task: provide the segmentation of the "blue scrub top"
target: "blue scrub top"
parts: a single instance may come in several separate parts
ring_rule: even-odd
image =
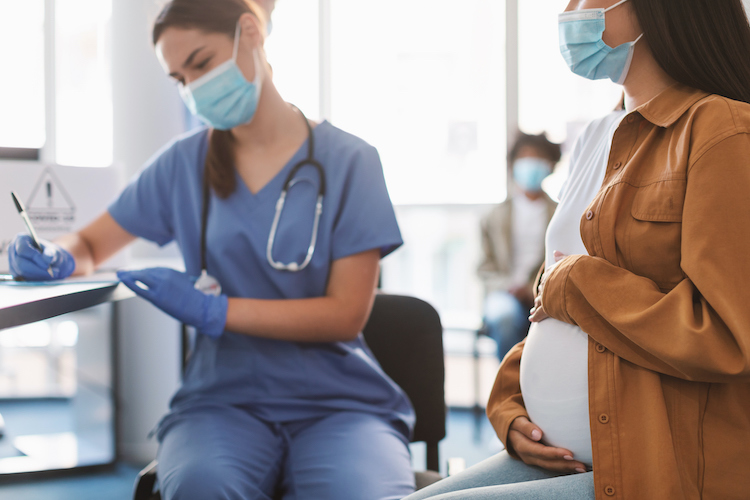
[[[386,186],[377,149],[324,121],[313,129],[316,159],[322,164],[326,177],[326,190],[315,252],[308,267],[299,272],[277,271],[266,260],[266,247],[278,199],[287,174],[296,163],[307,157],[307,140],[287,164],[267,185],[254,195],[237,173],[237,188],[226,200],[212,194],[207,232],[207,271],[220,281],[224,293],[231,297],[267,299],[294,299],[324,296],[332,261],[377,247],[383,257],[403,244]],[[323,416],[334,411],[360,411],[378,414],[392,421],[402,423],[405,434],[411,433],[415,415],[406,395],[380,368],[361,335],[351,342],[309,343],[265,339],[226,331],[217,339],[199,334],[181,385],[171,402],[170,418],[195,405],[229,404],[244,407],[268,422],[287,422]],[[183,256],[188,274],[199,276],[203,170],[208,147],[208,129],[202,128],[177,138],[160,150],[109,207],[109,213],[127,232],[163,245],[176,240]],[[303,262],[310,242],[319,181],[315,167],[304,166],[295,177],[311,181],[297,183],[289,190],[275,239],[273,257],[282,263]]]

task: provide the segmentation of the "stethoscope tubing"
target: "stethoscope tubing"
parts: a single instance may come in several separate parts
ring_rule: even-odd
[[[326,177],[323,167],[314,157],[314,137],[312,128],[304,114],[299,109],[308,131],[308,148],[307,157],[293,166],[285,179],[280,196],[276,204],[274,217],[266,248],[266,257],[269,264],[276,270],[296,272],[307,267],[311,260],[316,247],[319,225],[326,189]],[[273,247],[280,218],[289,190],[303,179],[294,179],[297,172],[305,166],[313,166],[318,173],[319,183],[311,240],[305,258],[301,263],[293,262],[286,264],[273,260]],[[206,274],[207,264],[207,234],[208,216],[210,208],[210,188],[207,179],[207,174],[204,168],[203,185],[203,192],[201,224],[201,236],[200,245],[202,274]]]

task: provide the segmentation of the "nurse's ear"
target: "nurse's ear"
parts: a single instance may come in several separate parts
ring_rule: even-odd
[[[250,13],[244,13],[239,17],[239,22],[241,30],[240,43],[245,45],[248,49],[257,49],[262,50],[265,39],[265,30],[261,28],[262,22],[254,15]]]
[[[237,62],[248,81],[254,81],[256,77],[256,71],[260,66],[262,73],[261,78],[265,79],[265,75],[269,76],[273,73],[267,60],[263,44],[265,40],[265,30],[263,22],[254,15],[250,13],[245,13],[240,16],[238,21],[240,28],[240,37],[237,58]],[[259,65],[256,66],[255,59],[256,57],[260,58]]]

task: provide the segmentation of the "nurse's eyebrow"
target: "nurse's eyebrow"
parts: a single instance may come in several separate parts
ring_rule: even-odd
[[[194,50],[186,59],[182,66],[183,68],[187,68],[191,64],[198,53],[202,50],[206,48],[206,46],[202,46]],[[179,73],[175,72],[171,72],[168,76],[175,77],[179,76]]]

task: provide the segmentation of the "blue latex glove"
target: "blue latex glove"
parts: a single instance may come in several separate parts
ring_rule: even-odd
[[[71,254],[59,246],[46,240],[38,241],[42,247],[42,253],[37,249],[29,235],[21,232],[14,239],[8,248],[9,264],[10,271],[14,278],[35,281],[63,279],[71,275],[75,268],[75,260]],[[48,269],[52,269],[52,276],[50,276]]]
[[[190,277],[186,274],[173,269],[157,267],[131,271],[118,271],[117,276],[125,285],[138,295],[148,300],[160,309],[181,322],[193,326],[201,333],[217,338],[222,334],[225,326],[228,304],[228,299],[226,295],[215,296],[206,294],[194,288],[195,279]],[[138,284],[145,285],[146,289]]]

